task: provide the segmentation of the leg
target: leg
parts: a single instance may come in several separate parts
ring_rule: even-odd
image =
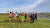
[[[15,17],[15,22],[16,20],[16,15]]]
[[[35,17],[36,19],[37,21],[37,16]]]
[[[22,24],[24,21],[25,20],[22,20]]]
[[[17,15],[17,19],[18,21],[18,17]]]
[[[26,22],[26,17],[25,20]]]
[[[12,18],[9,18],[9,22],[11,22]]]
[[[30,16],[28,19],[30,23]]]
[[[33,19],[33,24],[34,22],[34,17]]]
[[[25,20],[26,22],[27,18],[25,15]]]

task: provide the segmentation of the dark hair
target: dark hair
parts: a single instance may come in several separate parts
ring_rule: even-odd
[[[11,12],[10,11],[10,13],[11,13]]]

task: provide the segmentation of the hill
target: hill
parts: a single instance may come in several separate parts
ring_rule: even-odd
[[[50,20],[50,13],[38,13],[38,18],[45,19],[46,19]]]

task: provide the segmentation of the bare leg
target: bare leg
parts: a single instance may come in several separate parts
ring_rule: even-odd
[[[9,18],[9,22],[11,22],[12,18]]]
[[[30,21],[30,17],[28,17],[29,23]]]
[[[16,20],[18,20],[18,17],[16,17]]]
[[[17,18],[15,15],[15,20],[16,22]]]
[[[26,17],[25,20],[26,22]]]
[[[22,20],[22,24],[24,21],[25,20]]]

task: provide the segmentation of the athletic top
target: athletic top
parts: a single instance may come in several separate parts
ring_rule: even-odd
[[[37,13],[35,13],[35,16],[37,16]]]
[[[24,19],[24,16],[21,16],[21,19]]]
[[[34,13],[31,18],[34,19],[35,17]]]
[[[12,13],[12,16],[14,16],[14,13]]]
[[[28,17],[30,17],[30,14],[28,14]]]
[[[14,13],[12,13],[12,17],[14,17]]]
[[[16,16],[18,15],[16,14],[15,14]]]

